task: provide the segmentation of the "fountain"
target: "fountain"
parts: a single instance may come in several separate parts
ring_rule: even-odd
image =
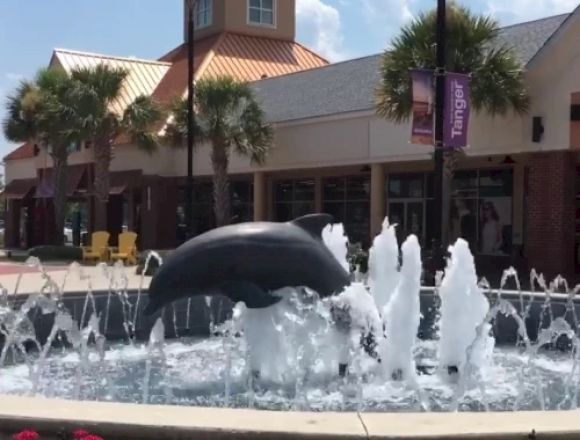
[[[267,304],[234,304],[218,297],[182,297],[151,318],[144,315],[145,288],[132,293],[127,286],[126,269],[120,265],[100,268],[110,288],[103,291],[92,290],[92,281],[78,265],[71,266],[67,280],[80,276],[87,284],[88,292],[73,303],[37,260],[28,261],[42,272],[43,285],[26,299],[3,291],[0,297],[0,328],[3,338],[1,357],[0,394],[92,401],[270,410],[387,412],[454,411],[466,412],[529,410],[558,411],[578,409],[580,385],[580,346],[574,289],[570,290],[560,279],[548,284],[534,272],[532,285],[544,286],[545,292],[506,291],[503,284],[517,275],[513,269],[507,270],[497,291],[478,281],[469,244],[460,239],[450,249],[450,258],[439,286],[432,288],[421,287],[421,250],[417,237],[409,236],[399,249],[394,227],[386,221],[370,252],[368,280],[352,282],[334,295],[321,295],[310,286],[284,287],[267,293]],[[347,241],[341,224],[317,228],[322,245],[340,268],[347,269]],[[436,338],[424,340],[418,337],[427,321],[426,313],[438,313]],[[513,329],[515,344],[505,344],[504,329]],[[191,331],[203,322],[209,337]],[[108,340],[114,326],[123,328]],[[440,302],[439,311],[429,311]]]

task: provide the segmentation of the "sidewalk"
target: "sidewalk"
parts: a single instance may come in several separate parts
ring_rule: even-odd
[[[70,272],[69,266],[45,266],[45,271],[52,280],[60,287],[64,286],[64,292],[87,292],[91,286],[93,291],[98,290],[108,291],[110,282],[101,269],[93,266],[87,267],[80,267],[80,272]],[[0,264],[0,286],[8,290],[9,295],[14,294],[19,277],[21,278],[17,294],[22,295],[28,295],[39,291],[45,283],[38,269],[28,267],[21,263],[4,263]],[[151,277],[142,277],[136,274],[136,266],[123,268],[122,273],[117,272],[114,279],[119,281],[123,277],[127,278],[129,290],[135,290],[142,286],[145,290],[149,285]],[[110,266],[108,270],[114,270]]]

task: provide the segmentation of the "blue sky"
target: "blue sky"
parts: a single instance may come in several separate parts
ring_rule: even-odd
[[[33,76],[36,70],[47,65],[54,47],[142,58],[157,58],[182,42],[182,0],[0,0],[0,105],[0,120],[3,116],[5,96],[16,87],[21,79]],[[420,11],[429,9],[436,4],[436,0],[297,0],[298,40],[332,60],[337,60],[358,57],[382,51],[400,27]],[[578,0],[462,0],[474,10],[494,15],[503,25],[571,11],[578,5]],[[0,134],[0,157],[5,156],[13,147]]]

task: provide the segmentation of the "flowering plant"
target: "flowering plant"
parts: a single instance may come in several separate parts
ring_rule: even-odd
[[[61,434],[61,438],[64,440],[104,440],[102,437],[92,434],[87,431],[83,430],[77,430],[71,434]],[[25,430],[13,436],[13,440],[41,440],[40,434],[34,431],[30,430]]]

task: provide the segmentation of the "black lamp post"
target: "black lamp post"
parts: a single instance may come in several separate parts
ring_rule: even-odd
[[[437,269],[443,269],[445,263],[443,247],[448,244],[444,242],[447,235],[444,229],[448,227],[444,220],[449,217],[443,213],[444,203],[444,131],[445,86],[446,64],[446,0],[438,0],[437,7],[436,52],[436,58],[437,65],[435,73],[436,83],[435,110],[435,140],[434,163],[434,208],[432,214],[432,222],[435,233],[434,240],[434,250]]]
[[[194,135],[193,131],[194,123],[194,13],[197,0],[187,0],[187,33],[188,37],[187,41],[188,47],[188,103],[187,126],[187,170],[185,215],[186,215],[187,238],[191,238],[194,234],[193,213],[193,153]]]

